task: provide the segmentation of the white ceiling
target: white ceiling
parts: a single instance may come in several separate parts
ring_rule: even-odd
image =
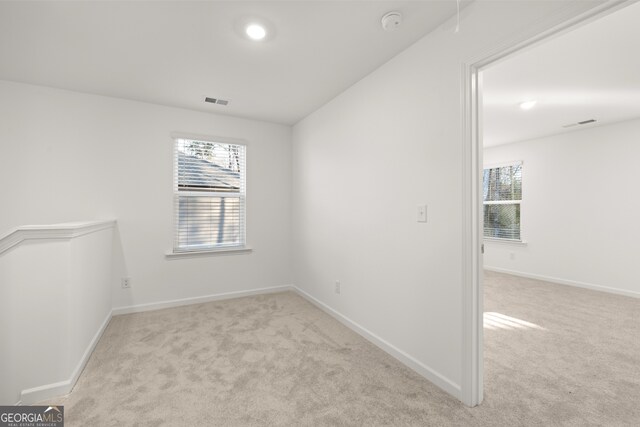
[[[487,69],[483,74],[483,95],[484,105],[483,130],[485,147],[536,138],[640,117],[640,2],[627,7],[528,50]],[[538,101],[535,107],[527,111],[520,110],[519,103],[531,99]],[[596,118],[595,124],[563,128],[563,125]]]
[[[161,2],[93,2],[27,1],[0,2],[0,79],[50,86],[64,89],[290,124],[304,117],[429,32],[455,13],[456,0],[437,1],[257,1],[195,2],[183,1]],[[252,42],[242,36],[241,23],[250,18],[263,22],[273,29],[269,41]],[[388,33],[381,30],[380,17],[389,10],[401,10],[405,21],[396,32]],[[229,99],[228,107],[203,103],[205,96]]]

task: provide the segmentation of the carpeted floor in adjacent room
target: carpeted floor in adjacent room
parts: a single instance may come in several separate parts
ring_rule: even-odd
[[[336,426],[414,425],[427,426],[576,426],[599,425],[631,426],[640,424],[640,300],[487,272],[485,286],[485,401],[480,407],[468,408],[291,291],[113,317],[71,395],[46,402],[65,405],[66,426],[122,426],[126,425],[173,426],[327,425]]]

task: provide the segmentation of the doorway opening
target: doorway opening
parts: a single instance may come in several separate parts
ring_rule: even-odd
[[[527,383],[540,409],[560,406],[570,413],[583,405],[605,405],[609,394],[623,395],[639,351],[630,341],[636,325],[627,328],[637,303],[639,277],[633,267],[632,244],[640,235],[640,229],[631,218],[640,206],[640,200],[630,196],[633,161],[640,153],[634,142],[640,138],[640,71],[640,63],[632,54],[640,48],[640,37],[633,25],[640,17],[640,4],[609,4],[480,63],[470,66],[470,150],[476,225],[478,244],[485,251],[471,254],[472,271],[477,275],[471,292],[473,321],[468,342],[476,346],[477,360],[470,364],[472,399],[481,402],[484,390],[495,398],[510,391],[509,385]],[[625,406],[625,401],[618,398],[615,404]]]

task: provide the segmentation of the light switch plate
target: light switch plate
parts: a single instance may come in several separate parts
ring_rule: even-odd
[[[418,206],[417,215],[417,221],[420,222],[427,222],[427,205],[420,205]]]

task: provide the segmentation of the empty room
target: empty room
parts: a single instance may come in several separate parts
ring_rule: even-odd
[[[558,423],[575,416],[583,404],[599,412],[615,405],[620,413],[635,413],[638,400],[640,337],[639,309],[640,277],[635,267],[638,251],[634,249],[640,230],[635,221],[640,204],[640,197],[635,190],[635,160],[640,154],[640,61],[626,54],[640,48],[640,35],[634,23],[640,21],[640,4],[635,4],[588,23],[516,54],[482,71],[484,171],[483,176],[484,234],[484,303],[485,383],[487,396],[497,386],[509,388],[525,381],[541,407],[553,402],[563,407],[555,414]],[[614,423],[613,418],[601,418],[600,424]]]
[[[634,162],[640,152],[639,5],[632,1],[573,0],[302,1],[50,1],[0,1],[0,247],[0,426],[187,426],[490,426],[589,425],[634,426],[640,424],[640,278],[634,268],[640,235]]]

